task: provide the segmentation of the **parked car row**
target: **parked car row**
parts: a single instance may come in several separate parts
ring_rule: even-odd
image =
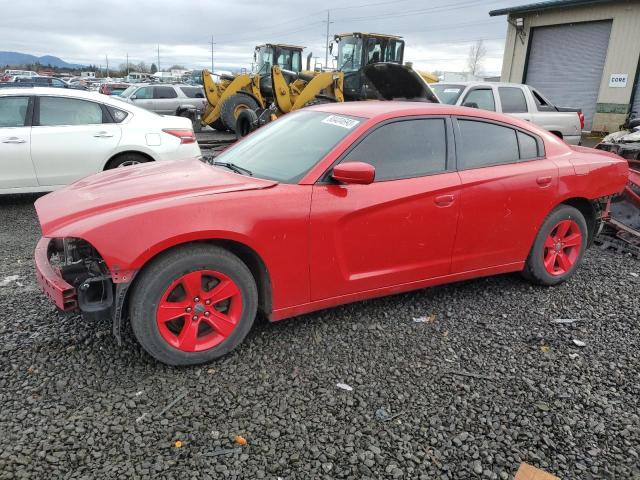
[[[79,90],[34,87],[30,88],[8,88],[0,90],[0,158],[2,162],[0,173],[0,193],[12,193],[52,191],[93,173],[123,166],[152,161],[177,160],[200,158],[201,154],[189,119],[170,116],[161,116],[108,96]]]

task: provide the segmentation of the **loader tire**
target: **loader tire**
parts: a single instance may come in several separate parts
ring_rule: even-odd
[[[240,139],[250,134],[254,130],[258,127],[258,116],[254,110],[244,109],[246,110],[241,111],[237,118],[235,132],[237,139]]]
[[[249,95],[239,93],[231,96],[224,101],[221,107],[221,111],[220,118],[227,129],[232,132],[235,132],[236,122],[239,115],[243,110],[257,110],[259,107],[258,103]]]
[[[225,132],[228,130],[227,129],[221,119],[222,118],[218,118],[209,125],[209,126],[217,131],[221,132]]]

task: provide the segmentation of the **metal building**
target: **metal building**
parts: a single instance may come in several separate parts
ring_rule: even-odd
[[[585,114],[585,130],[608,132],[617,130],[630,110],[640,114],[640,0],[554,0],[490,11],[491,16],[507,15],[508,27],[501,77],[502,81],[525,83],[537,88],[556,105],[581,108]]]

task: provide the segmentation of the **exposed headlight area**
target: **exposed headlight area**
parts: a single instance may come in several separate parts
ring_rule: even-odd
[[[62,279],[75,289],[77,293],[78,307],[85,312],[93,312],[102,311],[110,308],[113,302],[113,284],[110,273],[103,259],[94,247],[83,239],[69,237],[52,239],[49,244],[47,255],[51,266],[54,270],[58,270]]]

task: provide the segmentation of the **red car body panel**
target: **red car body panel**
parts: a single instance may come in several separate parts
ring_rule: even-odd
[[[103,258],[116,283],[126,282],[153,257],[176,245],[199,240],[231,241],[245,245],[259,256],[268,271],[272,292],[270,318],[276,320],[339,304],[469,278],[521,270],[541,223],[553,208],[568,198],[598,199],[623,190],[628,174],[627,163],[618,157],[589,149],[571,148],[555,136],[526,122],[491,112],[448,105],[386,102],[356,102],[311,107],[319,111],[363,117],[363,121],[295,185],[239,175],[198,162],[165,162],[103,172],[39,199],[36,203],[44,237],[79,237],[93,245]],[[354,141],[375,125],[388,119],[418,115],[451,115],[493,120],[528,130],[543,139],[547,158],[509,164],[364,185],[318,184],[318,180]]]

